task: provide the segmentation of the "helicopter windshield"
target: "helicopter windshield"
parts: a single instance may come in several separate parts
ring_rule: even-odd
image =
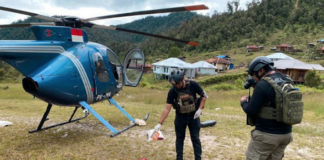
[[[98,77],[98,80],[101,82],[108,82],[110,80],[109,77],[107,70],[107,68],[104,62],[102,55],[98,52],[97,52],[93,54],[93,61],[94,59],[96,73]]]
[[[107,49],[107,56],[109,60],[109,62],[111,66],[113,73],[117,83],[117,87],[120,88],[122,87],[123,83],[123,79],[122,66],[117,56],[116,56],[114,52],[109,49]]]

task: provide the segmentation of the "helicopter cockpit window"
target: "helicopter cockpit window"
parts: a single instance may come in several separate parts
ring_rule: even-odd
[[[97,52],[93,54],[93,58],[95,66],[96,74],[98,78],[99,81],[104,82],[108,82],[109,80],[109,76],[108,71],[103,59],[102,55],[99,53]]]

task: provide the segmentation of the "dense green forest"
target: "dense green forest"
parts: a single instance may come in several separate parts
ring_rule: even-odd
[[[118,25],[118,27],[167,36],[185,40],[195,41],[201,43],[197,47],[165,40],[153,38],[116,31],[112,31],[101,29],[93,29],[85,28],[89,36],[89,40],[103,44],[115,51],[117,55],[122,56],[126,54],[128,50],[137,47],[143,50],[147,56],[148,62],[152,62],[155,58],[168,56],[172,47],[181,50],[181,56],[189,55],[198,57],[202,54],[211,53],[218,51],[223,53],[234,52],[244,52],[247,45],[260,45],[268,47],[272,47],[282,43],[292,44],[295,48],[306,51],[308,43],[324,38],[323,30],[324,18],[324,0],[309,0],[305,1],[299,0],[253,0],[247,5],[245,10],[236,9],[243,4],[238,3],[233,3],[234,1],[227,1],[227,11],[221,13],[215,10],[213,15],[201,15],[193,12],[173,13],[166,16],[155,17],[151,16],[131,22],[126,24]],[[0,39],[35,39],[29,28],[16,28],[14,29],[0,29]],[[14,23],[19,23],[41,21],[34,18],[28,18]]]

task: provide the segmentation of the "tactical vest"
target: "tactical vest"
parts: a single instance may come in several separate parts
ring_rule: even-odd
[[[297,90],[291,83],[292,82],[286,82],[280,85],[277,84],[272,78],[268,77],[264,77],[263,79],[269,83],[274,89],[276,94],[275,95],[275,108],[271,107],[266,107],[267,105],[262,106],[261,110],[257,116],[262,118],[269,119],[273,119],[286,124],[291,125],[301,123],[303,115],[303,108],[302,95],[301,91]]]
[[[196,104],[193,96],[190,92],[190,81],[188,80],[186,80],[186,90],[183,90],[179,91],[179,90],[175,88],[176,94],[177,92],[177,97],[173,104],[174,109],[176,109],[182,114],[186,114],[191,113],[196,111]]]

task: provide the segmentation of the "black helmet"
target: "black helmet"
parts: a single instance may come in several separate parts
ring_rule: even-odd
[[[184,72],[182,71],[176,70],[172,70],[168,78],[169,82],[173,85],[180,83],[183,79],[184,77]]]
[[[249,75],[253,75],[253,73],[258,71],[262,68],[267,65],[272,69],[274,69],[274,64],[268,57],[264,56],[260,56],[258,57],[253,60],[252,61],[249,65],[248,72]]]

